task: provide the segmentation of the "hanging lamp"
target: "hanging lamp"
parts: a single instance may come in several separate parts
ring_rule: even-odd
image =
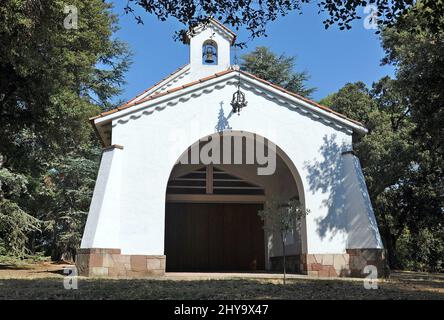
[[[247,106],[248,102],[246,100],[245,94],[240,90],[241,83],[240,68],[237,64],[237,51],[236,49],[235,56],[235,61],[236,65],[234,67],[238,72],[238,76],[237,89],[234,93],[232,97],[231,105],[232,107],[232,112],[237,114],[240,115],[240,111]]]

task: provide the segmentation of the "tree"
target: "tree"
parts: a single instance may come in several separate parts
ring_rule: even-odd
[[[309,78],[307,71],[301,72],[295,72],[295,57],[288,57],[283,54],[279,56],[270,51],[270,49],[266,47],[257,47],[255,50],[242,56],[241,69],[254,74],[259,77],[282,87],[290,91],[309,98],[316,89],[314,88],[307,88],[305,83]]]
[[[385,29],[382,38],[382,44],[386,52],[386,56],[383,62],[397,66],[396,76],[399,86],[408,99],[408,112],[416,126],[414,134],[421,142],[420,148],[429,150],[434,153],[436,161],[434,165],[442,168],[444,156],[444,76],[444,54],[444,30],[434,31],[430,24],[428,12],[420,4],[416,9],[403,16],[395,27]],[[440,23],[444,26],[444,18],[440,18]]]
[[[436,17],[424,1],[419,1],[413,9],[401,17],[396,25],[390,28],[385,28],[382,33],[382,45],[386,52],[386,58],[382,62],[396,66],[396,81],[398,90],[405,99],[402,104],[405,111],[402,116],[409,119],[414,127],[410,136],[412,146],[414,153],[407,175],[403,177],[403,181],[396,190],[398,206],[397,211],[405,218],[405,227],[404,234],[410,234],[410,241],[399,242],[407,248],[404,258],[418,269],[437,271],[444,270],[444,263],[442,258],[444,254],[444,227],[443,223],[444,205],[444,90],[444,58],[442,53],[444,49],[444,20],[442,16]],[[442,7],[443,1],[436,1],[436,7]],[[440,23],[441,28],[436,28],[436,21]]]
[[[218,1],[196,0],[178,1],[140,0],[128,0],[125,11],[134,15],[138,23],[143,23],[143,19],[134,12],[133,4],[138,5],[148,13],[155,16],[160,20],[164,21],[171,17],[176,19],[190,29],[203,22],[207,21],[208,17],[213,17],[223,23],[237,29],[244,26],[250,33],[252,38],[266,35],[266,29],[267,23],[292,12],[303,13],[305,6],[317,4],[319,14],[327,14],[323,22],[326,28],[336,24],[341,30],[350,28],[353,21],[362,18],[359,11],[368,4],[375,5],[379,22],[384,26],[391,26],[395,24],[397,18],[409,10],[416,2],[420,2],[427,12],[427,17],[431,25],[436,29],[443,29],[440,20],[444,15],[444,5],[442,0],[423,0],[419,1],[411,0],[376,0],[372,1],[364,0],[325,0],[320,2],[313,0],[288,0],[266,1],[239,0]],[[187,30],[181,30],[177,32],[177,39],[185,40]]]
[[[285,200],[274,198],[265,202],[264,209],[259,211],[258,214],[264,223],[264,229],[270,234],[278,234],[282,243],[284,284],[286,283],[286,263],[285,240],[286,235],[290,232],[295,230],[302,219],[309,211],[305,210],[298,200],[293,199]]]
[[[129,65],[129,52],[125,44],[112,38],[117,22],[108,5],[99,0],[74,0],[69,3],[78,9],[78,29],[65,29],[64,22],[66,17],[64,1],[22,0],[6,0],[0,8],[0,113],[0,156],[2,160],[0,179],[2,193],[0,197],[0,242],[7,246],[7,253],[21,256],[39,251],[52,255],[54,259],[71,256],[74,249],[79,246],[84,220],[97,170],[99,145],[87,118],[111,107],[113,97],[120,92],[123,76]]]
[[[60,259],[66,261],[71,261],[75,254],[75,250],[79,247],[87,216],[95,183],[95,178],[97,173],[100,156],[100,148],[85,149],[82,157],[76,154],[69,154],[62,157],[52,164],[52,168],[41,177],[42,182],[35,197],[38,203],[35,209],[40,220],[45,222],[42,233],[37,234],[37,239],[41,242],[48,238],[52,240],[48,245],[46,250],[53,259]]]
[[[27,188],[28,181],[24,175],[12,173],[7,168],[1,168],[0,162],[0,252],[8,253],[15,256],[22,257],[27,253],[27,249],[28,239],[27,234],[31,231],[40,231],[40,221],[21,209],[19,204],[24,197],[30,197]]]
[[[444,271],[444,231],[443,220],[444,204],[443,109],[444,93],[442,89],[444,85],[442,74],[444,66],[443,52],[444,34],[443,30],[435,30],[430,22],[428,12],[421,2],[410,11],[401,17],[394,27],[382,29],[382,44],[387,53],[383,63],[392,64],[396,67],[396,79],[384,78],[374,84],[371,91],[362,84],[348,84],[337,93],[326,98],[322,102],[352,118],[363,122],[369,129],[369,134],[363,137],[354,137],[355,148],[361,160],[372,200],[385,245],[388,250],[390,266],[394,268],[408,268],[425,271]]]
[[[328,96],[320,101],[320,104],[333,108],[337,111],[360,121],[367,123],[369,119],[369,114],[375,107],[374,102],[371,97],[369,90],[363,82],[357,82],[355,83],[348,83],[336,93]]]

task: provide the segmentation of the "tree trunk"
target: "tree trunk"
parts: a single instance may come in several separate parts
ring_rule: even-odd
[[[385,243],[384,243],[388,256],[387,258],[390,269],[398,269],[401,267],[398,258],[396,254],[396,243],[397,239],[396,238],[390,231],[386,230],[385,230],[383,238]]]
[[[281,237],[283,252],[283,275],[284,275],[283,280],[284,286],[286,283],[286,259],[285,244],[285,240],[284,235],[285,234],[281,233]]]
[[[73,255],[70,251],[67,251],[62,253],[60,258],[59,261],[61,262],[68,263],[72,263],[74,262]]]

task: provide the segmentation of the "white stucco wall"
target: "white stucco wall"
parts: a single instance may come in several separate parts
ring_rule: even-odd
[[[336,192],[345,196],[346,201],[342,200],[343,204],[338,211],[338,215],[343,213],[345,217],[344,222],[348,235],[347,246],[348,249],[379,248],[383,248],[382,240],[380,236],[375,216],[369,196],[365,181],[360,164],[359,159],[351,153],[343,154],[343,163],[341,169],[341,174],[343,178],[343,182]]]
[[[190,39],[190,80],[192,81],[200,79],[212,74],[228,69],[230,66],[230,51],[231,43],[227,36],[217,31],[217,29],[211,24]],[[202,64],[203,53],[202,48],[204,41],[211,40],[217,43],[217,65],[210,65]]]
[[[121,200],[121,183],[123,166],[122,159],[123,150],[117,148],[105,150],[102,155],[100,167],[98,174],[88,217],[81,243],[81,248],[120,248],[121,243],[120,240],[121,212],[120,208]]]

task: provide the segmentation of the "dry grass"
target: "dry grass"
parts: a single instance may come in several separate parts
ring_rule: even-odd
[[[204,280],[181,279],[168,277],[159,279],[94,279],[78,278],[78,290],[65,290],[63,284],[63,265],[51,264],[45,264],[17,267],[9,266],[0,266],[0,299],[342,299],[444,299],[444,275],[420,273],[396,272],[388,279],[380,281],[378,290],[365,290],[362,280],[344,280],[340,279],[326,280],[303,278],[291,279],[287,285],[283,285],[280,280],[272,279],[238,279]]]

